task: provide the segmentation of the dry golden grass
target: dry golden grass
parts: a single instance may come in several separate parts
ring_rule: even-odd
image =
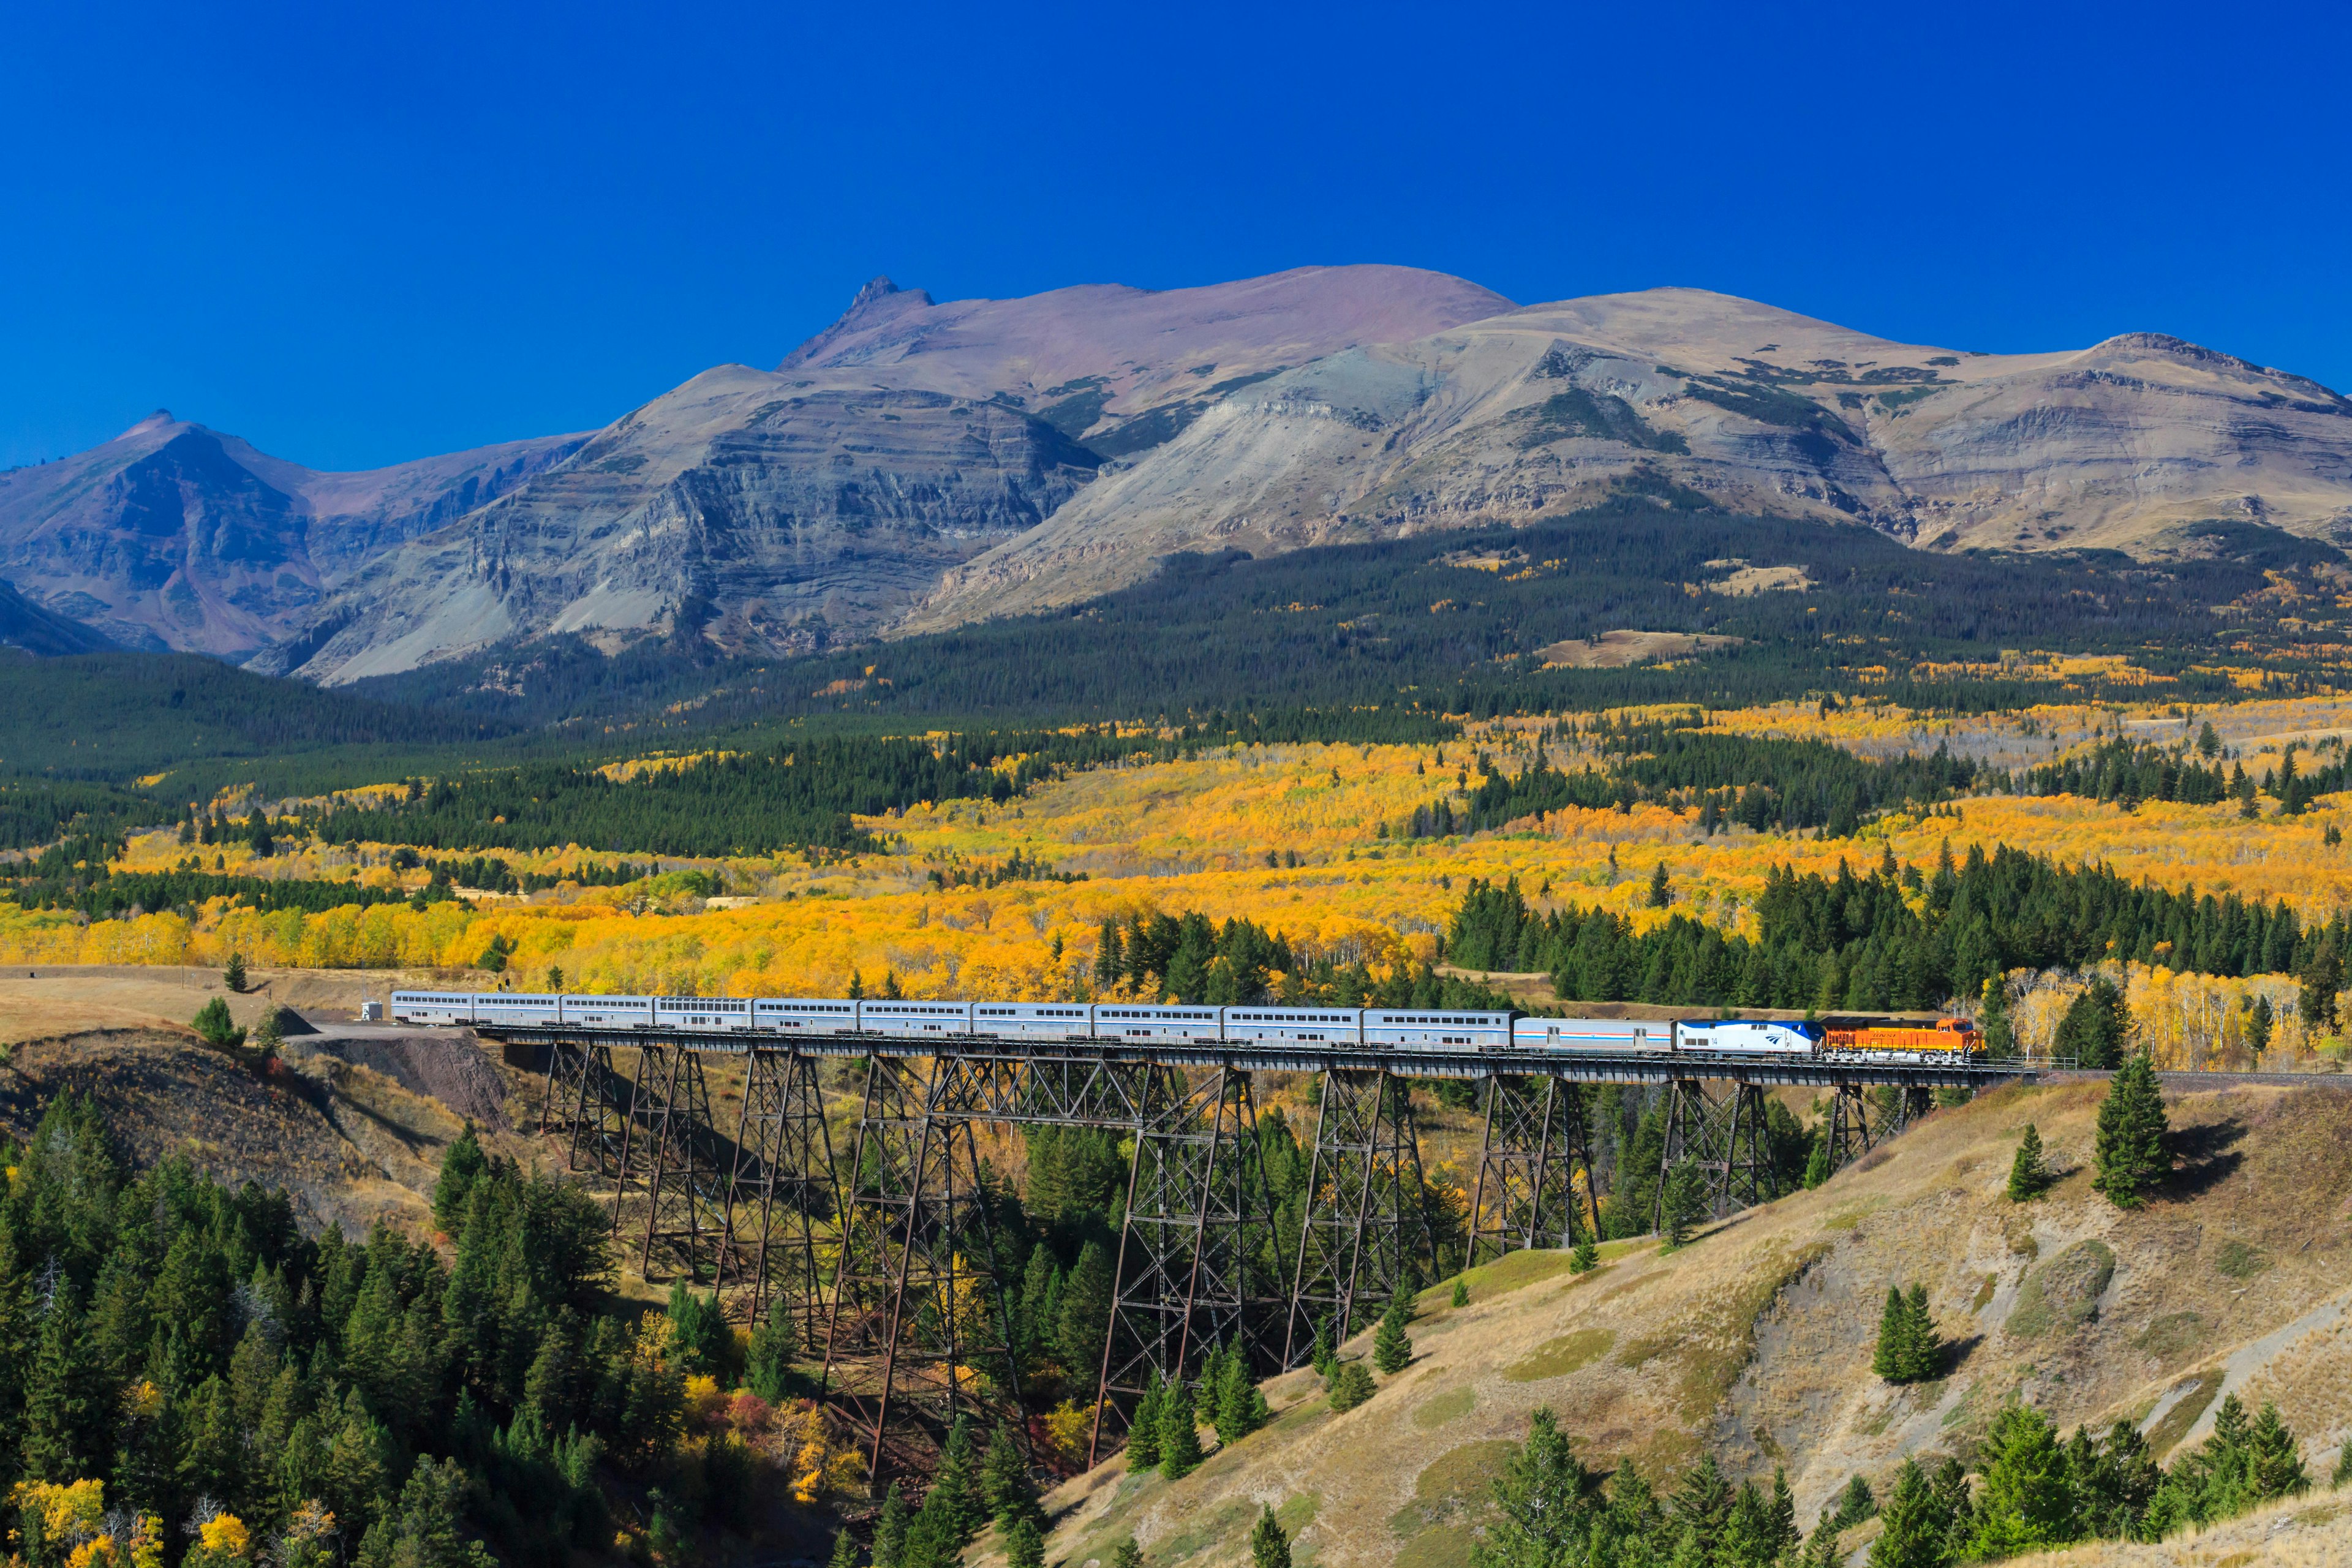
[[[2313,1469],[2326,1473],[2350,1412],[2336,1379],[2333,1329],[2280,1331],[2352,1295],[2352,1095],[2326,1089],[2195,1094],[2172,1102],[2188,1161],[2172,1191],[2138,1214],[2121,1214],[2088,1190],[2086,1164],[2097,1085],[2017,1087],[1932,1118],[1825,1186],[1735,1218],[1675,1256],[1621,1243],[1595,1275],[1567,1276],[1557,1255],[1526,1254],[1470,1276],[1472,1305],[1447,1310],[1448,1282],[1423,1297],[1414,1362],[1360,1410],[1334,1416],[1308,1373],[1268,1384],[1279,1419],[1180,1482],[1124,1476],[1116,1461],[1060,1490],[1049,1557],[1082,1568],[1134,1533],[1151,1565],[1238,1563],[1261,1502],[1293,1511],[1300,1557],[1322,1568],[1442,1568],[1465,1563],[1491,1477],[1538,1404],[1556,1410],[1591,1464],[1637,1463],[1656,1482],[1709,1447],[1733,1472],[1764,1478],[1784,1464],[1806,1520],[1857,1471],[1883,1485],[1906,1454],[1969,1456],[2003,1400],[2030,1398],[2063,1426],[2150,1415],[2170,1390],[2212,1385],[2279,1400]],[[1869,1375],[1873,1332],[1887,1284],[1923,1281],[1956,1356],[1940,1383],[1896,1390]],[[2034,1271],[2093,1240],[2115,1256],[2105,1288],[2032,1334],[2011,1316]],[[2001,1194],[2011,1151],[2028,1119],[2039,1125],[2063,1176],[2046,1197],[2020,1208]]]

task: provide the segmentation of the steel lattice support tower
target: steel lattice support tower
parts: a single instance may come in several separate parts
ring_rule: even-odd
[[[1832,1174],[1871,1150],[1874,1140],[1867,1114],[1865,1092],[1859,1083],[1841,1083],[1835,1090],[1831,1106],[1828,1134],[1828,1163]]]
[[[1586,1110],[1580,1086],[1552,1078],[1534,1079],[1496,1075],[1489,1078],[1479,1169],[1472,1201],[1467,1266],[1491,1261],[1517,1249],[1574,1245],[1580,1221],[1595,1239],[1600,1230]],[[1582,1172],[1583,1192],[1580,1207],[1574,1177]]]
[[[564,1141],[568,1170],[593,1173],[607,1179],[618,1179],[629,1118],[630,1086],[615,1072],[608,1046],[558,1040],[552,1044],[541,1121],[541,1132]]]
[[[1324,1072],[1304,1216],[1291,1283],[1281,1365],[1295,1367],[1312,1347],[1318,1324],[1328,1317],[1337,1343],[1370,1321],[1402,1287],[1409,1262],[1434,1273],[1433,1241],[1422,1211],[1423,1174],[1408,1088],[1385,1069],[1332,1069]]]
[[[935,1113],[946,1066],[878,1055],[870,1058],[856,1154],[843,1201],[843,1243],[836,1270],[821,1390],[867,1450],[869,1484],[878,1484],[890,1462],[911,1458],[908,1439],[917,1436],[936,1446],[959,1414],[999,1409],[1025,1431],[1005,1309],[970,1118]]]
[[[779,1307],[795,1317],[803,1346],[817,1344],[824,1324],[824,1292],[833,1275],[829,1254],[836,1245],[841,1197],[814,1056],[788,1050],[753,1048],[749,1054],[732,1167],[726,1192],[725,1239],[720,1250],[728,1315],[756,1325]]]
[[[676,1048],[659,1053],[669,1059],[656,1064],[661,1092],[643,1131],[647,1203],[639,1268],[648,1280],[682,1276],[691,1283],[719,1283],[728,1272],[730,1160],[720,1149],[699,1050]]]
[[[1654,1230],[1664,1233],[1666,1184],[1675,1166],[1687,1160],[1708,1176],[1709,1213],[1719,1220],[1737,1209],[1769,1201],[1776,1194],[1765,1145],[1766,1109],[1763,1090],[1759,1085],[1735,1079],[1730,1094],[1718,1100],[1710,1097],[1697,1079],[1676,1079],[1671,1084],[1657,1193],[1654,1207]]]
[[[1179,1380],[1213,1346],[1239,1349],[1257,1369],[1273,1369],[1266,1344],[1276,1310],[1271,1201],[1264,1180],[1249,1074],[1225,1066],[1190,1084],[1180,1068],[1157,1068],[1143,1087],[1125,1218],[1115,1271],[1114,1298],[1100,1370],[1089,1461],[1101,1450],[1106,1418],[1120,1419],[1153,1377]]]

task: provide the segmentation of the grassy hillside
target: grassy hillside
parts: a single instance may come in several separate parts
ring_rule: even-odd
[[[2223,1394],[2277,1404],[2323,1479],[2352,1420],[2352,1326],[2342,1320],[2352,1247],[2352,1093],[2250,1088],[2176,1097],[2170,1108],[2181,1164],[2166,1194],[2138,1214],[2119,1213],[2089,1190],[2088,1158],[2099,1084],[2011,1088],[1934,1118],[1819,1189],[1733,1219],[1674,1256],[1621,1243],[1591,1275],[1570,1276],[1561,1254],[1522,1254],[1470,1276],[1472,1305],[1452,1310],[1444,1287],[1422,1298],[1413,1363],[1358,1410],[1334,1415],[1310,1373],[1268,1385],[1278,1419],[1179,1482],[1127,1475],[1116,1460],[1061,1489],[1048,1557],[1081,1568],[1134,1534],[1150,1568],[1241,1562],[1260,1505],[1274,1505],[1315,1568],[1455,1568],[1467,1563],[1494,1479],[1538,1405],[1554,1409],[1589,1465],[1633,1464],[1661,1483],[1711,1450],[1735,1479],[1785,1467],[1804,1524],[1856,1473],[1882,1490],[1905,1456],[1974,1458],[1995,1413],[2012,1397],[2033,1402],[2064,1427],[2128,1416],[2141,1425],[2160,1458],[2202,1438]],[[1874,1331],[1887,1285],[1923,1281],[1953,1354],[1939,1381],[1895,1389],[1870,1374]],[[2047,1195],[2021,1207],[2002,1195],[2011,1152],[2027,1121],[2037,1123],[2063,1176]]]

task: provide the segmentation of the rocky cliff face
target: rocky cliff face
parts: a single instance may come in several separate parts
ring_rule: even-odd
[[[1238,391],[1158,451],[1100,483],[1044,525],[960,567],[898,628],[908,632],[1072,602],[1136,580],[1171,552],[1226,547],[1261,552],[1540,515],[1627,488],[1687,487],[1723,507],[1866,523],[1926,548],[2096,546],[2161,554],[2176,545],[2183,523],[2227,517],[2352,540],[2352,403],[2313,382],[2154,334],[2128,334],[2076,353],[1995,357],[1893,343],[1750,302],[1694,290],[1665,289],[1527,308],[1414,341],[1339,353]]]
[[[358,474],[319,473],[263,455],[244,442],[159,412],[110,442],[61,461],[0,474],[0,571],[27,599],[128,647],[241,656],[277,642],[373,555],[521,482],[577,446],[581,437],[555,437],[509,444]]]
[[[126,644],[254,656],[259,668],[334,682],[399,671],[517,638],[575,631],[609,646],[687,626],[729,650],[792,652],[1066,604],[1139,580],[1172,552],[1228,547],[1260,552],[1536,517],[1626,490],[1871,526],[1927,549],[2111,546],[2150,555],[2195,547],[2186,524],[2224,517],[2352,541],[2352,403],[2311,381],[2157,334],[2128,334],[2079,352],[1993,357],[1893,342],[1747,300],[1670,289],[1520,308],[1465,280],[1407,268],[1343,266],[1168,292],[1087,286],[1013,300],[938,301],[878,279],[774,372],[720,366],[594,434],[502,446],[359,475],[317,475],[164,415],[81,457],[0,478],[0,570],[37,603]]]
[[[1411,336],[1510,308],[1507,300],[1457,279],[1401,268],[1312,268],[1202,289],[1072,289],[1022,300],[937,303],[877,279],[837,322],[766,374],[738,365],[713,370],[614,423],[565,461],[457,521],[378,558],[299,633],[262,656],[258,667],[336,682],[395,672],[522,636],[576,631],[610,645],[688,623],[730,651],[805,652],[899,623],[958,564],[1034,530],[1082,492],[1116,452],[1138,461],[1239,387],[1369,341]]]

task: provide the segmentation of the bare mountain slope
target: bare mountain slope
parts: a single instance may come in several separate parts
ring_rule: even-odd
[[[1641,473],[1696,489],[1728,508],[1861,521],[1931,548],[2105,545],[2158,553],[2179,524],[2215,518],[2251,519],[2308,533],[2352,530],[2352,403],[2312,382],[2154,334],[2129,334],[2075,353],[1991,357],[1895,343],[1756,303],[1697,290],[1661,289],[1530,307],[1403,343],[1351,350],[1240,390],[1134,467],[1107,479],[1042,526],[955,571],[900,629],[909,632],[1073,602],[1139,579],[1172,551],[1237,547],[1255,553],[1533,516],[1594,499]]]
[[[1131,1533],[1150,1567],[1218,1568],[1248,1561],[1247,1533],[1262,1504],[1275,1507],[1314,1568],[1460,1568],[1485,1517],[1490,1482],[1538,1404],[1555,1409],[1588,1465],[1634,1463],[1657,1484],[1712,1450],[1735,1479],[1786,1467],[1803,1524],[1856,1472],[1881,1489],[1906,1454],[1970,1458],[2004,1400],[2031,1399],[2063,1426],[2132,1418],[2161,1458],[2204,1437],[2223,1394],[2276,1402],[2320,1475],[2352,1432],[2352,1325],[2344,1318],[2352,1246],[2352,1093],[2331,1088],[2191,1092],[2168,1100],[2180,1164],[2166,1194],[2138,1214],[2121,1214],[2089,1189],[2088,1161],[2100,1083],[2008,1089],[1930,1119],[1821,1187],[1736,1217],[1669,1258],[1644,1243],[1614,1244],[1595,1274],[1570,1276],[1561,1253],[1522,1253],[1470,1275],[1471,1306],[1447,1309],[1449,1283],[1422,1296],[1412,1363],[1357,1410],[1335,1415],[1308,1372],[1267,1385],[1278,1419],[1179,1482],[1127,1475],[1114,1459],[1047,1500],[1058,1518],[1047,1557],[1076,1568],[1105,1563]],[[1923,1281],[1952,1354],[1942,1380],[1898,1389],[1870,1374],[1874,1334],[1887,1286]],[[2035,1204],[2011,1205],[2002,1192],[2016,1142],[2029,1120],[2042,1131],[2063,1180]]]
[[[27,598],[130,647],[244,655],[284,637],[299,618],[372,556],[507,489],[577,446],[577,436],[515,442],[357,474],[318,473],[258,452],[247,443],[158,412],[110,442],[66,459],[0,474],[0,570]]]
[[[806,651],[879,630],[900,617],[955,565],[1049,519],[1091,481],[1108,453],[1145,451],[1252,379],[1385,333],[1408,337],[1509,307],[1509,301],[1456,279],[1402,268],[1310,268],[1234,284],[1162,293],[1113,287],[1066,289],[1022,300],[936,303],[877,279],[841,320],[767,374],[735,365],[712,370],[608,426],[568,461],[375,563],[259,667],[335,682],[395,672],[520,637],[569,630],[613,641],[676,627],[682,616],[726,647]]]
[[[593,435],[513,444],[355,475],[318,475],[162,414],[88,454],[0,478],[0,570],[33,602],[126,645],[253,656],[258,668],[332,682],[397,672],[508,641],[574,631],[608,647],[681,629],[730,651],[792,653],[1068,604],[1139,580],[1172,552],[1234,547],[1254,553],[1536,518],[1622,490],[1686,487],[1727,509],[1864,523],[1926,548],[2117,546],[2147,556],[2190,547],[2189,524],[2227,518],[2352,541],[2352,403],[2314,382],[2156,334],[2130,333],[2078,352],[1992,357],[1895,342],[1742,299],[1678,288],[1519,307],[1466,280],[1412,268],[1350,265],[1170,291],[1088,285],[1017,300],[939,302],[879,278],[775,371],[711,369]]]

